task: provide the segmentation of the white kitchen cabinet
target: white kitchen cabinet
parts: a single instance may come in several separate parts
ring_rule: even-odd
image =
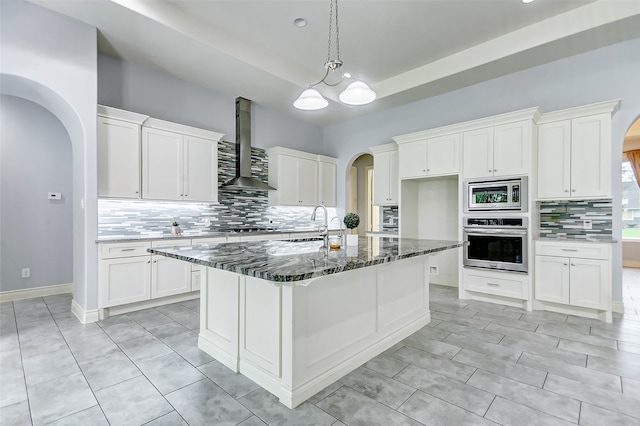
[[[99,263],[100,308],[104,308],[142,301],[150,299],[151,291],[151,257],[146,249],[151,247],[150,242],[136,242],[132,243],[102,244],[101,251],[101,259]]]
[[[114,198],[140,198],[140,155],[141,125],[148,117],[143,115],[99,105],[97,120],[98,174],[98,196]]]
[[[269,205],[315,206],[320,203],[321,197],[325,197],[328,205],[335,205],[335,194],[336,170],[330,162],[337,161],[332,158],[281,147],[274,147],[267,150],[269,161],[269,185],[277,189],[269,192]],[[322,172],[320,173],[321,163],[325,163]],[[322,178],[322,184],[319,183]]]
[[[564,199],[611,198],[611,113],[604,113],[596,115],[541,124],[539,128],[538,149],[538,199]]]
[[[191,291],[191,280],[192,268],[190,263],[179,260],[158,255],[153,255],[151,258],[151,298],[158,298],[187,292]],[[179,241],[168,241],[152,242],[152,247],[172,247],[187,246],[191,245],[191,240]]]
[[[465,132],[463,136],[463,178],[467,179],[521,175],[526,175],[530,173],[532,133],[532,120],[523,120],[523,121],[501,125]]]
[[[535,272],[535,300],[582,308],[589,308],[605,312],[607,322],[611,322],[611,249],[609,244],[591,243],[576,243],[536,241]]]
[[[374,154],[374,205],[398,205],[399,168],[397,144],[393,143],[369,148]]]
[[[319,203],[329,207],[336,207],[336,189],[337,167],[336,160],[330,157],[323,156],[319,156],[318,169],[318,183],[319,187],[318,191],[319,197]]]
[[[142,199],[185,201],[217,202],[217,142],[223,135],[215,133],[154,119],[148,119],[142,129]]]
[[[463,289],[468,291],[523,300],[529,300],[529,279],[528,275],[517,273],[487,270],[479,268],[463,268]]]
[[[399,157],[399,179],[405,179],[420,178],[434,176],[438,176],[455,174],[460,172],[460,134],[453,134],[418,140],[398,143]]]

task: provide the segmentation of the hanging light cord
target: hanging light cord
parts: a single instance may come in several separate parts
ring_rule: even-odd
[[[316,83],[310,85],[309,89],[321,83],[331,87],[335,87],[341,83],[344,77],[342,75],[340,80],[333,84],[327,82],[326,79],[330,71],[334,71],[340,68],[343,64],[340,58],[339,26],[338,3],[339,0],[331,0],[330,5],[328,40],[328,48],[327,61],[324,66],[326,70],[325,74],[321,80]],[[331,49],[332,27],[333,15],[334,1],[335,1],[335,13],[336,35],[336,48],[337,60],[331,60]]]

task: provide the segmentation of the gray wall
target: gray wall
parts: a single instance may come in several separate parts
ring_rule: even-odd
[[[612,176],[613,188],[613,237],[621,240],[621,204],[620,163],[624,133],[640,115],[640,38],[621,43],[553,62],[386,111],[369,115],[325,128],[324,142],[327,155],[338,157],[338,199],[339,207],[345,204],[345,179],[350,162],[360,153],[368,151],[368,147],[392,142],[394,136],[536,106],[545,112],[620,98],[622,102],[620,109],[613,118]],[[621,301],[621,251],[619,243],[614,246],[614,269],[613,300]]]
[[[95,241],[97,234],[97,159],[96,136],[97,72],[97,30],[93,27],[25,1],[0,1],[0,93],[20,97],[35,102],[53,113],[65,127],[72,144],[73,202],[73,302],[74,312],[83,317],[87,311],[96,310],[88,315],[97,315],[97,248]]]
[[[72,201],[72,164],[71,141],[65,127],[51,112],[32,102],[17,97],[0,95],[0,115],[3,123],[0,129],[0,195],[2,199],[0,206],[0,227],[3,248],[0,258],[0,291],[24,289],[73,282]],[[47,200],[47,192],[62,192],[62,200]],[[31,278],[21,278],[21,268],[31,268]]]
[[[224,141],[235,141],[235,97],[229,97],[181,80],[169,74],[144,67],[105,55],[98,55],[98,102],[104,105],[140,113],[156,118],[219,132],[225,134]],[[252,145],[261,148],[276,146],[283,146],[323,155],[322,128],[298,121],[292,118],[264,108],[254,102],[252,110]]]

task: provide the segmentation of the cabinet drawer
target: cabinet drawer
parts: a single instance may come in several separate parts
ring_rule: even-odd
[[[191,244],[191,239],[186,239],[184,240],[178,240],[156,241],[152,241],[151,246],[155,248],[167,248],[181,246],[190,246]]]
[[[521,299],[528,299],[527,285],[528,277],[520,277],[516,275],[485,272],[473,272],[465,269],[464,274],[464,290],[474,291],[496,295]]]
[[[112,244],[101,243],[101,258],[103,259],[120,258],[137,256],[150,255],[146,250],[151,247],[151,243],[148,241],[141,242],[122,243]]]
[[[536,255],[558,256],[565,257],[571,257],[591,259],[597,259],[608,260],[610,257],[610,244],[590,243],[565,243],[540,241],[536,241],[535,247],[536,249]]]

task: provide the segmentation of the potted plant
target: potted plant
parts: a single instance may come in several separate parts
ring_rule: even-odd
[[[171,234],[175,236],[179,236],[182,234],[182,230],[179,225],[179,224],[175,219],[172,223],[172,225]]]
[[[344,217],[343,221],[347,229],[349,230],[346,236],[347,245],[357,245],[358,241],[358,234],[353,232],[353,229],[357,228],[360,222],[359,216],[355,213],[351,212],[352,213],[347,213]]]

